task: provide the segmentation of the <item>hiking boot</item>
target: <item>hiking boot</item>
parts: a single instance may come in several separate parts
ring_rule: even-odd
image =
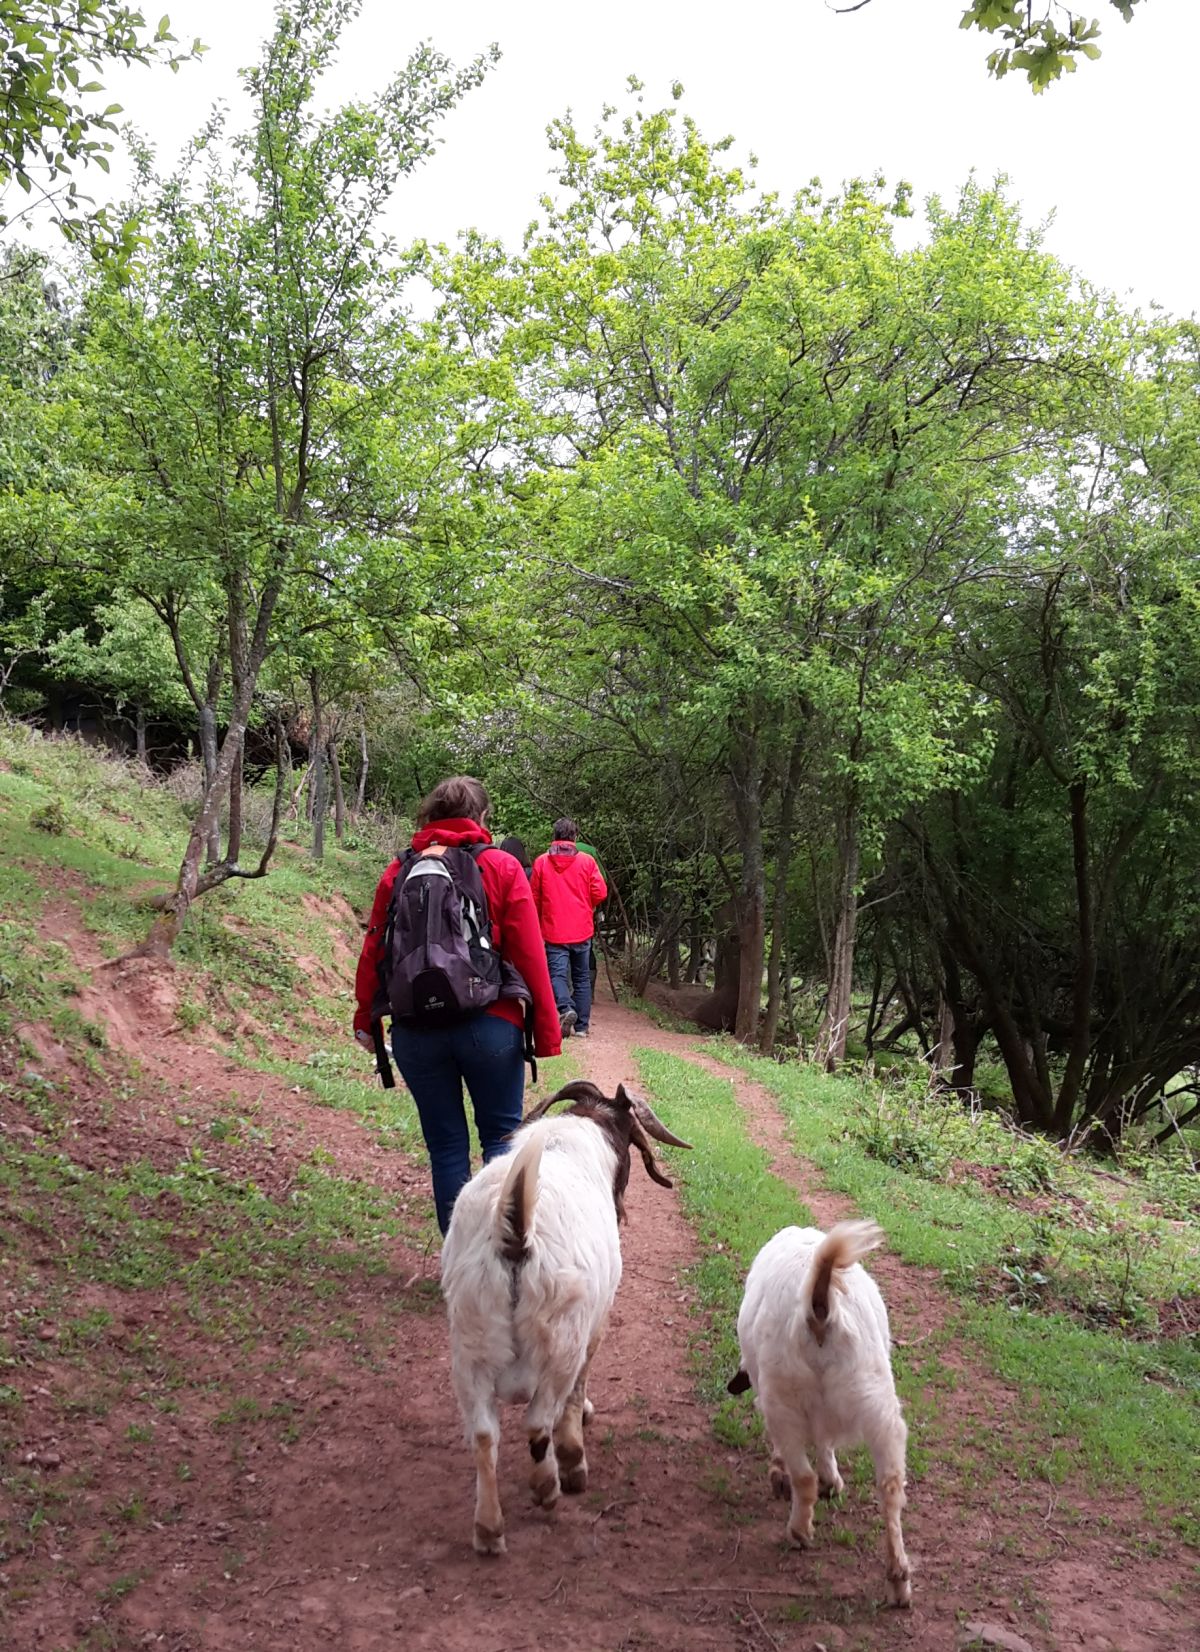
[[[577,1019],[577,1012],[573,1009],[569,1009],[560,1015],[560,1035],[564,1039],[572,1035]]]
[[[586,1038],[590,1037],[590,1028],[577,1028],[575,1029],[574,1036],[577,1037]]]

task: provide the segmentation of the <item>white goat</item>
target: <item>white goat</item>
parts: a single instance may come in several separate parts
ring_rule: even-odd
[[[906,1429],[893,1384],[887,1311],[877,1286],[857,1261],[880,1244],[884,1236],[873,1222],[854,1221],[837,1224],[827,1236],[817,1229],[789,1227],[776,1234],[759,1252],[750,1269],[738,1321],[741,1367],[728,1386],[734,1394],[753,1386],[772,1449],[770,1481],[776,1496],[791,1497],[787,1534],[802,1549],[813,1542],[813,1512],[818,1493],[831,1498],[844,1490],[833,1448],[865,1443],[871,1452],[884,1520],[888,1604],[907,1607],[911,1601],[910,1570],[900,1527],[904,1505]]]
[[[505,1552],[504,1526],[497,1481],[498,1402],[524,1404],[532,1460],[531,1489],[536,1503],[551,1509],[562,1490],[574,1494],[586,1490],[587,1472],[582,1427],[593,1411],[585,1393],[589,1365],[602,1336],[622,1272],[618,1228],[630,1171],[630,1146],[638,1147],[649,1175],[662,1186],[672,1185],[654,1161],[648,1135],[673,1146],[688,1146],[666,1130],[645,1101],[621,1086],[611,1100],[590,1083],[576,1081],[537,1107],[513,1138],[513,1153],[487,1164],[457,1197],[442,1255],[441,1281],[448,1311],[454,1388],[477,1469],[474,1546],[481,1555]],[[541,1116],[556,1102],[569,1099],[576,1105],[554,1119]]]

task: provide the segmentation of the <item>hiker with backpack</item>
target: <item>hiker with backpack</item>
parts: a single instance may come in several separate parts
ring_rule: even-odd
[[[550,849],[535,860],[530,889],[537,907],[556,1004],[565,1026],[573,1015],[575,1036],[589,1036],[592,992],[590,969],[595,909],[607,898],[608,888],[593,857],[578,847],[576,822],[565,816],[555,821]]]
[[[518,860],[494,846],[486,826],[491,801],[479,780],[461,776],[442,781],[420,805],[411,848],[391,862],[379,881],[356,975],[355,1037],[366,1048],[375,1050],[387,1083],[387,1057],[382,1032],[383,1016],[392,1015],[392,1052],[417,1109],[430,1160],[438,1225],[445,1235],[455,1199],[470,1176],[469,1136],[463,1098],[463,1082],[469,1092],[485,1162],[504,1152],[522,1119],[525,1057],[553,1057],[561,1052],[561,1030],[530,885]]]

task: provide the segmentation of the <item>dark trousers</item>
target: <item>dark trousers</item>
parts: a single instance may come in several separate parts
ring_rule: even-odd
[[[470,1143],[463,1096],[464,1081],[470,1097],[485,1162],[509,1150],[509,1138],[521,1123],[524,1091],[524,1042],[521,1028],[486,1011],[444,1028],[416,1028],[393,1023],[392,1036],[395,1061],[414,1100],[430,1159],[438,1226],[446,1234],[455,1199],[470,1177]]]
[[[577,1015],[576,1030],[583,1033],[589,1027],[592,996],[592,986],[589,968],[592,944],[590,940],[564,945],[547,943],[546,948],[548,967],[556,1004],[560,1014],[573,1007]]]

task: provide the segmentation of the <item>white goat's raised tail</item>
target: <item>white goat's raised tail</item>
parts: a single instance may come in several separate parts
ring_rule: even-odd
[[[753,1387],[772,1447],[770,1479],[775,1495],[791,1499],[787,1532],[802,1549],[814,1541],[813,1513],[818,1494],[833,1498],[844,1490],[834,1449],[865,1443],[871,1452],[885,1525],[887,1599],[890,1605],[908,1606],[911,1601],[910,1571],[901,1529],[905,1479],[906,1429],[892,1379],[887,1312],[877,1286],[859,1261],[882,1243],[884,1235],[872,1221],[847,1221],[828,1232],[792,1227],[780,1231],[761,1249],[750,1270],[738,1322],[741,1364],[728,1389],[737,1394]]]
[[[522,1264],[529,1253],[538,1185],[538,1174],[544,1146],[544,1136],[537,1134],[528,1137],[510,1159],[495,1211],[495,1241],[500,1254],[510,1264]]]
[[[875,1222],[860,1220],[838,1223],[823,1239],[813,1255],[805,1288],[807,1326],[819,1345],[823,1345],[830,1318],[831,1290],[847,1291],[843,1273],[883,1243],[884,1234]]]

